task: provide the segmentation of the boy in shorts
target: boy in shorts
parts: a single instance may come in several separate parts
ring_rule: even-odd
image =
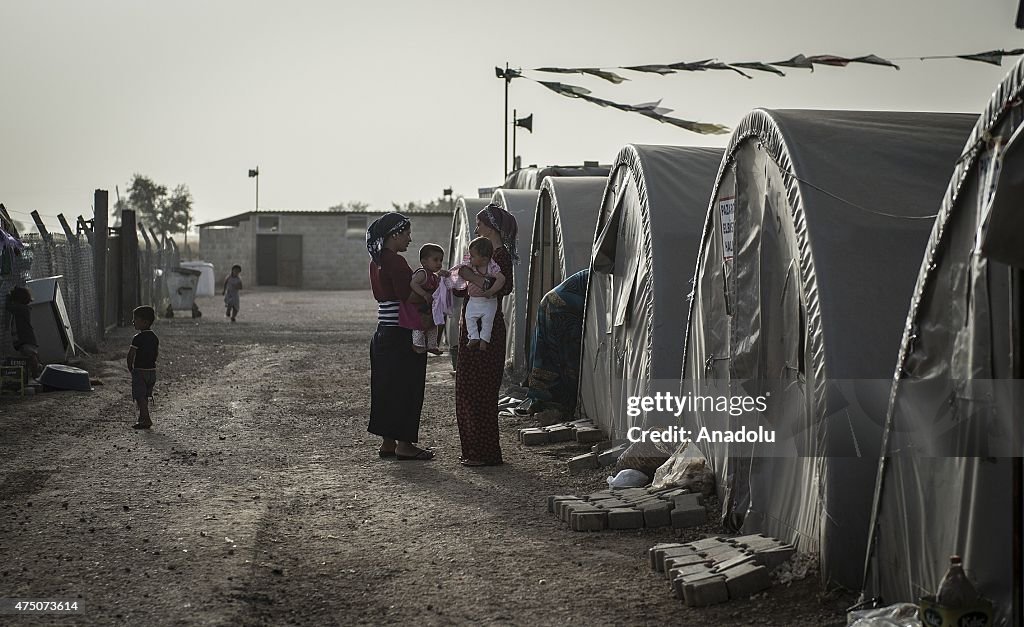
[[[159,340],[151,328],[156,318],[155,310],[150,306],[139,306],[133,312],[133,324],[135,329],[139,331],[133,338],[127,356],[127,366],[131,374],[132,395],[138,407],[139,414],[138,421],[132,428],[137,429],[149,429],[152,425],[149,407],[156,379],[156,362],[159,350]]]

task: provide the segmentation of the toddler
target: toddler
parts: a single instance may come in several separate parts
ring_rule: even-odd
[[[156,317],[154,308],[150,306],[139,306],[133,312],[133,325],[139,332],[133,338],[127,356],[127,366],[131,374],[132,395],[137,404],[139,413],[138,422],[132,427],[136,429],[149,429],[152,425],[149,408],[156,379],[156,363],[159,351],[159,339],[151,329]]]
[[[420,267],[413,273],[410,283],[412,293],[409,300],[400,305],[400,326],[412,329],[413,350],[418,353],[428,352],[438,355],[442,353],[439,347],[440,328],[435,320],[434,309],[435,295],[441,283],[441,279],[449,275],[448,271],[442,269],[444,257],[444,251],[438,244],[428,243],[420,248]]]
[[[465,311],[465,320],[469,340],[466,346],[470,349],[487,350],[499,301],[492,296],[503,287],[506,280],[499,267],[492,259],[494,245],[485,237],[478,237],[469,244],[469,252],[461,265],[469,268],[479,276],[485,277],[483,288],[467,280],[465,288],[469,297]],[[462,290],[461,283],[457,279],[457,287]],[[457,272],[459,265],[452,271]]]
[[[226,308],[226,316],[230,318],[232,322],[236,322],[236,317],[238,313],[240,304],[240,298],[239,291],[243,289],[242,282],[239,276],[242,270],[241,266],[236,264],[232,266],[230,275],[225,279],[223,289],[224,300]]]

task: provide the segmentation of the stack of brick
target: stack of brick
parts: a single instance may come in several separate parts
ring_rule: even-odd
[[[672,488],[653,491],[647,488],[611,488],[586,496],[557,495],[548,497],[548,510],[576,531],[625,530],[662,527],[684,528],[697,526],[706,523],[707,514],[701,495],[688,493],[683,489]]]
[[[725,602],[731,599],[745,599],[771,586],[770,572],[793,556],[795,550],[793,546],[763,535],[757,534],[732,538],[712,537],[686,544],[657,544],[648,551],[652,570],[661,573],[669,580],[674,595],[689,606],[700,607]]]
[[[574,441],[583,444],[591,444],[605,439],[603,432],[595,426],[591,420],[579,420],[541,427],[526,428],[518,430],[517,438],[523,445],[530,446],[541,444]]]

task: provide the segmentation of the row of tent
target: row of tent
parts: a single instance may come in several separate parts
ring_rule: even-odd
[[[507,371],[515,382],[523,379],[530,362],[527,347],[540,297],[577,270],[590,269],[585,309],[577,411],[619,439],[632,427],[657,425],[657,418],[621,412],[626,397],[650,395],[660,381],[675,381],[677,393],[698,395],[767,380],[786,389],[786,402],[767,405],[761,424],[798,426],[800,456],[773,457],[723,442],[698,446],[716,473],[723,522],[745,533],[767,532],[820,556],[824,583],[862,591],[866,598],[911,602],[937,588],[951,554],[960,554],[979,591],[996,602],[1000,625],[1020,615],[1022,488],[1019,433],[1000,432],[992,414],[1021,415],[1017,395],[977,394],[963,382],[1023,379],[1024,251],[1024,64],[1018,63],[996,90],[982,116],[936,113],[756,110],[741,120],[726,149],[629,145],[621,150],[605,176],[533,176],[530,189],[498,189],[491,200],[514,214],[531,246],[515,270],[515,292],[503,305],[508,324]],[[967,457],[936,453],[928,445],[906,451],[910,431],[962,450],[966,442],[1009,441],[1011,454]],[[473,217],[489,200],[458,199],[449,256],[460,259],[472,237]],[[858,403],[836,381],[884,384],[881,406]],[[679,417],[688,428],[713,424],[716,417],[690,410]],[[921,410],[921,386],[948,411]]]

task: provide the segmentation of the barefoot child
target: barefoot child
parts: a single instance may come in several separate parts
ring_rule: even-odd
[[[420,248],[420,267],[413,274],[409,286],[416,297],[411,297],[407,305],[410,308],[402,318],[403,326],[412,329],[413,350],[418,353],[430,352],[438,355],[442,353],[439,347],[440,328],[434,319],[433,308],[434,295],[440,284],[440,277],[448,275],[448,271],[442,270],[444,250],[437,244],[427,243]],[[411,315],[415,308],[415,316]]]
[[[483,289],[472,282],[456,279],[457,288],[462,289],[461,284],[465,282],[469,300],[466,306],[465,320],[468,326],[467,333],[469,340],[466,347],[486,351],[490,342],[494,320],[497,310],[498,300],[494,296],[503,286],[506,280],[499,267],[492,259],[494,245],[485,237],[477,237],[469,244],[469,252],[461,265],[469,268],[478,275],[486,277]],[[457,276],[458,267],[452,269],[453,276]]]
[[[223,289],[224,300],[226,307],[226,316],[230,318],[231,322],[235,322],[239,310],[240,302],[239,290],[243,289],[242,282],[239,276],[242,270],[241,265],[232,265],[231,274],[225,279]]]
[[[152,306],[139,306],[133,312],[133,327],[139,331],[133,338],[127,356],[127,366],[131,374],[132,395],[137,404],[139,413],[138,422],[132,427],[136,429],[149,429],[152,425],[149,407],[156,379],[156,363],[159,351],[159,340],[151,328],[156,318],[155,311]]]

